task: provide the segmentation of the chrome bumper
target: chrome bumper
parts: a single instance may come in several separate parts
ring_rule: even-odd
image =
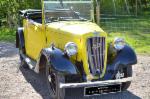
[[[111,85],[120,84],[124,82],[132,81],[132,77],[130,77],[121,79],[112,80],[100,81],[90,82],[76,83],[60,83],[60,86],[58,87],[63,88],[72,88],[83,87],[87,87],[100,86],[104,86]]]

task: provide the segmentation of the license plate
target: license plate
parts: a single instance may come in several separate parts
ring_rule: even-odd
[[[121,85],[109,85],[105,86],[101,86],[93,87],[88,87],[84,88],[84,95],[87,96],[98,95],[110,93],[120,92],[121,90]]]

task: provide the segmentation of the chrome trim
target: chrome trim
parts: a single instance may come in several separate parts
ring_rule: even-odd
[[[105,60],[105,56],[106,58],[105,53],[106,47],[105,49],[105,44],[106,40],[105,42],[105,37],[91,37],[93,38],[89,38],[87,41],[87,45],[88,59],[90,69],[92,74],[95,75],[97,70],[98,71],[99,71],[101,75],[102,73],[104,68],[105,62],[104,64]]]
[[[83,87],[87,87],[100,86],[113,85],[118,84],[122,84],[124,82],[132,81],[132,77],[129,77],[127,78],[113,80],[100,81],[90,82],[76,83],[60,83],[59,89],[60,88],[72,88]]]

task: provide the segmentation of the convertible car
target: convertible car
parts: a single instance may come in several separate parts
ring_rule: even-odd
[[[110,40],[106,32],[100,27],[99,23],[100,13],[99,14],[100,8],[100,4],[98,0],[81,1],[60,1],[42,0],[42,5],[41,9],[29,9],[20,11],[20,15],[22,20],[20,23],[22,23],[18,29],[16,33],[16,47],[19,48],[19,53],[22,67],[31,69],[37,73],[40,73],[44,68],[47,82],[47,87],[49,90],[50,95],[52,99],[63,99],[67,96],[66,89],[69,88],[84,88],[83,95],[84,97],[104,94],[109,93],[120,92],[126,90],[130,85],[132,78],[132,65],[136,64],[137,60],[136,55],[133,49],[127,44],[123,38],[116,37],[114,40]]]

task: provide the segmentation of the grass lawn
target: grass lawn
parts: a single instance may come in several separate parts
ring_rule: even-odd
[[[11,29],[5,28],[0,27],[0,41],[11,42],[15,42],[16,35],[15,37],[16,34],[16,31]]]
[[[114,39],[115,37],[119,37],[124,38],[128,45],[129,44],[134,50],[135,48],[135,51],[139,54],[149,54],[150,56],[150,33],[148,34],[144,34],[140,32],[134,31],[136,32],[121,33],[112,33],[108,34],[108,35],[110,39]]]
[[[109,20],[105,22],[104,23],[103,25],[102,23],[102,27],[106,32],[110,33],[108,35],[111,40],[112,40],[116,37],[120,37],[124,38],[127,43],[139,54],[146,54],[150,55],[150,7],[149,10],[144,12],[143,11],[144,15],[140,15],[137,17],[129,17],[117,18],[113,20]]]

